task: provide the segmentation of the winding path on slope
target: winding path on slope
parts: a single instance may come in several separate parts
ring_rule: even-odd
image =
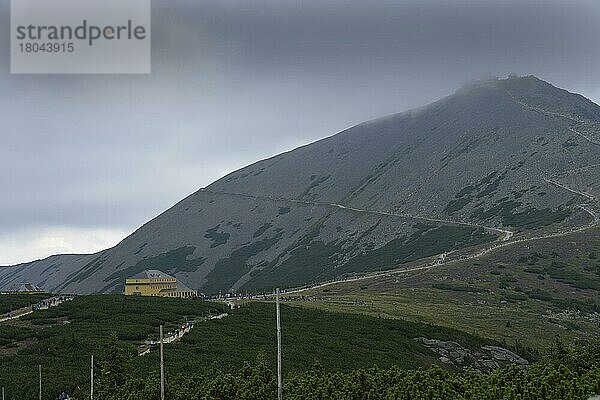
[[[441,264],[436,262],[423,264],[418,266],[408,268],[404,267],[383,271],[360,274],[354,276],[334,279],[316,284],[282,290],[282,294],[295,294],[340,283],[360,281],[382,277],[388,277],[399,274],[404,274],[417,271],[425,271],[442,265],[479,258],[496,250],[510,246],[538,240],[555,238],[592,229],[600,224],[600,216],[590,209],[587,204],[577,206],[592,216],[592,220],[589,224],[562,231],[536,236],[511,240],[513,236],[513,231],[497,228],[493,228],[476,224],[402,214],[373,210],[365,210],[334,203],[311,202],[302,200],[277,198],[236,193],[214,191],[204,190],[209,193],[277,202],[285,202],[315,206],[326,206],[356,212],[387,216],[416,219],[442,223],[476,227],[503,233],[505,235],[500,243],[496,242],[490,247],[473,252],[473,253],[451,259]],[[569,192],[583,197],[591,202],[596,200],[595,196],[582,192],[550,179],[544,178],[546,182]],[[268,298],[268,295],[252,296],[258,298]]]
[[[508,91],[506,91],[513,101],[518,104],[527,109],[537,112],[541,113],[548,116],[563,118],[571,121],[581,125],[589,124],[589,121],[580,120],[571,116],[556,112],[548,111],[536,106],[531,105],[523,102],[517,99]],[[600,145],[600,142],[578,131],[571,127],[569,127],[568,130],[589,142],[595,145]]]
[[[60,296],[54,296],[47,299],[42,300],[37,303],[27,307],[23,307],[19,309],[6,314],[0,315],[0,323],[20,318],[27,315],[34,313],[34,312],[43,310],[58,306],[63,303],[67,301],[71,301],[74,297],[68,296],[58,295]]]
[[[600,221],[600,216],[590,209],[588,203],[577,206],[592,217],[591,223],[559,232],[549,233],[542,235],[511,240],[514,235],[512,231],[499,228],[494,228],[471,223],[461,222],[404,214],[393,213],[384,211],[360,209],[335,203],[314,202],[294,199],[288,199],[227,192],[204,190],[206,192],[221,195],[241,197],[274,202],[285,202],[315,206],[322,206],[363,213],[404,218],[423,220],[448,224],[477,227],[505,234],[500,243],[496,242],[491,246],[466,255],[447,260],[441,264],[437,262],[427,263],[411,268],[402,267],[384,271],[359,274],[354,276],[334,279],[316,284],[282,290],[282,294],[295,294],[340,283],[358,281],[390,276],[412,272],[427,270],[443,265],[479,258],[496,250],[510,246],[538,240],[556,238],[591,229],[599,225]],[[583,197],[590,202],[596,201],[595,196],[582,192],[550,179],[544,178],[544,181],[566,191]],[[254,298],[265,298],[265,295],[259,295]]]
[[[479,258],[499,249],[510,246],[538,240],[556,238],[591,229],[599,225],[600,219],[597,214],[583,206],[579,206],[594,217],[591,223],[587,225],[574,228],[569,230],[532,237],[506,241],[464,256],[459,257],[447,261],[442,264],[436,263],[425,263],[419,266],[408,268],[402,267],[379,272],[368,273],[346,278],[336,279],[314,285],[308,285],[301,287],[288,289],[281,292],[284,294],[296,294],[319,288],[325,287],[340,283],[359,281],[385,277],[389,277],[400,274],[404,274],[417,271],[426,271],[442,265],[452,264],[461,261],[466,261]]]
[[[257,196],[244,194],[212,191],[204,189],[204,191],[217,194],[246,197],[258,200],[266,200],[276,202],[286,202],[316,206],[323,206],[356,212],[420,220],[455,225],[477,227],[503,234],[501,243],[496,242],[490,247],[446,261],[442,264],[447,264],[479,258],[494,251],[505,247],[538,240],[555,238],[592,229],[600,224],[600,216],[590,208],[590,203],[597,201],[596,197],[590,194],[570,187],[550,178],[542,178],[546,183],[571,193],[585,198],[588,202],[576,206],[591,216],[591,222],[585,225],[558,232],[512,240],[514,233],[509,230],[465,222],[454,221],[375,210],[360,209],[335,203],[314,202],[294,199],[275,198],[266,196]],[[421,265],[416,267],[391,269],[386,271],[367,273],[340,279],[335,279],[321,283],[283,290],[283,294],[295,294],[344,282],[350,282],[389,276],[431,269],[441,264],[435,262]],[[561,117],[580,124],[585,124],[589,122],[579,120],[570,116],[545,110],[519,101],[507,91],[508,95],[517,103],[523,107],[553,117]],[[600,146],[599,142],[569,126],[568,130],[592,144]],[[599,166],[599,163],[594,165],[578,167],[578,170]]]
[[[215,194],[248,198],[256,200],[275,202],[293,203],[311,206],[316,206],[334,208],[353,212],[392,217],[420,220],[445,224],[450,225],[466,226],[480,228],[505,235],[501,238],[504,242],[508,240],[515,234],[509,230],[472,223],[432,218],[409,214],[388,212],[389,211],[361,209],[336,203],[318,202],[295,199],[280,198],[276,197],[254,195],[238,193],[218,191],[214,191],[206,189],[202,189],[203,192]]]
[[[596,200],[595,196],[585,192],[570,188],[563,184],[554,180],[546,178],[543,178],[544,181],[559,188],[566,190],[577,195],[583,196],[584,197],[591,201],[596,201]]]

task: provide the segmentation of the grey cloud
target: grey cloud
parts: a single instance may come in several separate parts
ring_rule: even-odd
[[[230,171],[251,162],[331,134],[364,120],[422,105],[446,95],[469,80],[497,74],[535,74],[556,84],[600,100],[600,47],[596,42],[600,34],[600,3],[593,1],[427,1],[315,0],[305,1],[155,0],[153,4],[153,74],[149,76],[21,76],[8,74],[9,0],[0,0],[0,175],[0,234],[46,226],[94,226],[132,230],[188,194]]]

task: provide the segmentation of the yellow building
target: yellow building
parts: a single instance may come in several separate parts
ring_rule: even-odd
[[[197,297],[197,292],[178,282],[176,278],[158,270],[146,270],[126,279],[125,286],[125,295],[131,295],[178,298],[186,298]]]

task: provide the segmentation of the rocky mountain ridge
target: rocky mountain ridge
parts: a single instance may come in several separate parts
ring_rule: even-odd
[[[600,107],[582,96],[570,93],[531,76],[487,81],[466,87],[446,98],[425,107],[363,123],[338,134],[237,170],[186,198],[137,230],[115,247],[92,255],[66,255],[0,269],[0,287],[16,282],[32,282],[50,291],[87,293],[120,291],[125,278],[145,269],[159,269],[175,275],[189,286],[208,293],[232,290],[239,291],[298,285],[351,273],[378,270],[452,250],[542,230],[554,231],[587,223],[597,215],[600,177]]]

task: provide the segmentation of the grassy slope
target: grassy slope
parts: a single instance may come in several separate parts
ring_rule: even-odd
[[[302,293],[315,302],[299,301],[295,303],[306,307],[391,317],[437,324],[479,334],[512,344],[518,340],[522,344],[542,349],[555,338],[571,339],[598,336],[600,303],[598,292],[600,280],[600,229],[589,232],[573,234],[560,238],[539,240],[508,247],[491,253],[480,259],[453,263],[424,272],[340,284]]]

